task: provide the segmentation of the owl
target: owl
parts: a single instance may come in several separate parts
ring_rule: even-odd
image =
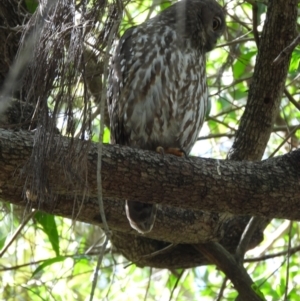
[[[128,29],[120,39],[111,62],[108,83],[108,108],[110,119],[111,143],[130,146],[136,148],[174,154],[180,156],[190,152],[203,124],[208,102],[208,92],[206,80],[205,59],[205,54],[214,48],[218,39],[223,33],[225,29],[225,20],[223,8],[214,0],[183,0],[166,9],[155,17],[137,26]],[[127,200],[125,206],[126,215],[132,227],[142,234],[151,231],[155,220],[156,212],[156,205],[143,203],[142,200]]]

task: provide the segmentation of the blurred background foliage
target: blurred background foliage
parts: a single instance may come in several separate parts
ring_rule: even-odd
[[[0,292],[1,300],[89,300],[92,280],[99,253],[104,240],[104,235],[101,229],[95,226],[38,212],[24,213],[24,209],[2,202],[0,216],[0,255]],[[232,142],[247,100],[247,94],[255,64],[257,48],[253,33],[253,21],[251,1],[227,0],[218,2],[226,8],[228,28],[218,47],[207,55],[207,74],[211,105],[198,141],[192,151],[192,155],[197,156],[225,159]],[[108,245],[101,266],[94,300],[234,300],[237,294],[231,284],[222,273],[213,266],[206,266],[185,270],[162,270],[151,268],[138,268],[116,253],[112,246]],[[300,246],[299,222],[274,220],[266,229],[263,243],[246,254],[245,266],[267,300],[283,300],[286,293],[286,300],[299,300],[300,290],[299,254]],[[71,94],[72,98],[72,134],[98,141],[100,125],[99,110],[99,96],[104,76],[103,67],[106,59],[97,59],[107,47],[96,49],[97,41],[111,11],[101,12],[92,32],[87,30],[84,42],[84,54],[89,54],[95,63],[89,70],[100,71],[93,74],[88,84],[80,74],[75,72]],[[300,133],[299,128],[300,116],[299,75],[300,47],[293,52],[285,93],[282,98],[280,113],[277,118],[273,133],[264,154],[264,159],[289,152],[299,146]],[[170,1],[149,0],[122,1],[123,11],[118,34],[115,40],[128,28],[154,16],[174,2]],[[86,17],[96,8],[97,0],[86,0],[84,6],[82,1],[75,1],[74,26],[83,25],[82,14]],[[69,106],[67,102],[58,107],[62,117],[56,119],[56,125],[62,134],[69,135],[69,124],[63,116]],[[50,109],[55,111],[55,101],[59,91],[60,79],[58,75],[50,90],[47,100]],[[257,1],[258,33],[262,30],[265,18],[266,8],[264,1]],[[38,0],[25,0],[28,14],[33,14],[38,8]],[[81,114],[85,107],[87,98],[90,112],[89,128],[83,126],[86,121]],[[109,143],[109,127],[104,130],[104,142]],[[64,57],[68,57],[68,45],[64,44]],[[108,6],[114,2],[107,1]]]

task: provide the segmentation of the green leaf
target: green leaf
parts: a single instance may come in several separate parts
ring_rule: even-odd
[[[53,249],[55,252],[58,257],[60,253],[59,248],[59,238],[56,224],[54,216],[49,214],[38,212],[37,212],[35,216],[36,221],[41,225],[43,230],[48,237]]]
[[[208,104],[207,109],[205,114],[205,118],[208,118],[210,114],[212,106],[211,100],[209,97],[208,102]]]
[[[2,249],[4,245],[6,240],[6,236],[1,237],[3,236],[1,234],[0,241],[0,251]]]
[[[25,4],[28,11],[29,12],[32,14],[33,13],[36,11],[36,7],[37,8],[39,3],[38,0],[25,0]]]
[[[37,268],[33,273],[32,276],[33,277],[40,272],[46,268],[46,267],[51,265],[55,263],[61,262],[70,257],[68,256],[57,256],[57,257],[46,260],[40,265]]]
[[[246,68],[249,64],[251,60],[251,58],[258,52],[254,51],[249,51],[249,52],[242,54],[234,64],[233,67],[233,74],[235,79],[240,79],[242,76],[245,77],[245,74]]]
[[[162,1],[160,5],[160,8],[162,11],[169,7],[172,3],[171,1]],[[158,1],[154,0],[153,3],[154,4]]]
[[[259,288],[254,282],[251,286],[251,287],[255,292],[262,300],[267,301],[264,296],[264,295]]]
[[[91,271],[91,260],[86,256],[84,255],[80,258],[75,260],[75,262],[73,270],[74,275],[78,275],[78,274],[87,272]]]
[[[295,49],[293,53],[292,52],[292,56],[289,68],[289,72],[293,72],[298,70],[299,69],[300,59],[300,51],[299,49]]]
[[[262,21],[261,20],[262,13],[263,15],[266,11],[266,5],[263,3],[257,2],[257,13],[258,23],[259,25]]]
[[[104,128],[103,137],[103,143],[110,143],[110,130],[106,127]]]

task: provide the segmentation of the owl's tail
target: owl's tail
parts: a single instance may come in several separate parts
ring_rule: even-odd
[[[127,217],[132,228],[136,230],[140,233],[147,233],[151,231],[153,227],[156,217],[157,206],[156,205],[143,203],[136,201],[127,201],[126,199],[126,203],[125,208]]]

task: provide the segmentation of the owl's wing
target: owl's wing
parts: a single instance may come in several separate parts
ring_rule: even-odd
[[[144,26],[133,27],[127,30],[120,40],[113,59],[111,67],[108,103],[111,125],[111,139],[112,143],[123,144],[146,149],[156,149],[155,145],[162,133],[169,135],[165,131],[168,126],[166,121],[171,119],[176,113],[176,106],[171,109],[171,103],[175,103],[178,90],[170,87],[169,83],[175,80],[171,78],[175,65],[179,63],[176,57],[175,50],[177,45],[176,34],[172,28],[160,24],[155,26],[151,23],[145,23]],[[174,128],[172,135],[175,135],[176,130]],[[183,76],[179,70],[179,78]],[[177,82],[181,83],[181,79]]]
[[[203,67],[199,66],[199,58],[204,59],[199,54],[197,50],[189,49],[190,45],[183,44],[183,42],[173,28],[161,23],[154,25],[146,23],[142,26],[128,29],[121,39],[115,53],[111,69],[111,80],[108,106],[110,115],[111,127],[111,142],[138,148],[155,150],[158,146],[184,148],[188,151],[196,138],[189,131],[199,131],[199,122],[195,122],[196,112],[199,112],[199,94],[201,90],[199,83],[201,77],[206,81],[202,71]],[[185,137],[186,142],[182,143]]]
[[[110,120],[111,144],[117,144],[126,145],[128,142],[129,133],[126,133],[124,127],[123,111],[124,103],[123,97],[125,82],[130,68],[130,64],[132,60],[132,53],[130,50],[132,47],[132,33],[136,27],[132,27],[127,30],[121,38],[119,42],[115,52],[111,63],[111,67],[109,75],[108,84],[108,108]]]

